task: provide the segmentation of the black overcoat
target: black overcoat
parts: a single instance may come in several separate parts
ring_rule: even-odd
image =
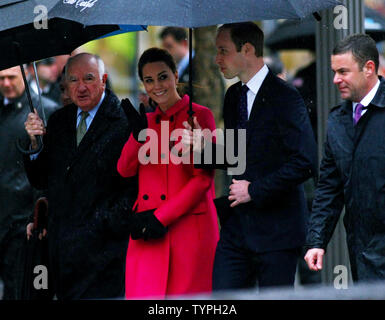
[[[49,214],[48,234],[50,258],[50,270],[58,299],[82,299],[109,298],[123,295],[125,258],[128,238],[128,226],[127,216],[132,202],[136,195],[133,184],[119,176],[116,167],[121,150],[129,135],[129,128],[126,117],[116,96],[106,89],[106,95],[89,128],[80,144],[76,147],[76,122],[77,106],[73,104],[65,107],[53,114],[48,123],[47,132],[44,138],[44,148],[37,160],[31,161],[27,157],[25,162],[29,179],[36,188],[48,188]]]
[[[22,146],[26,148],[29,144],[30,139],[24,127],[24,123],[27,119],[28,114],[30,110],[26,93],[24,92],[20,97],[5,106],[1,97],[0,100],[0,245],[8,231],[19,226],[24,228],[27,222],[29,217],[32,213],[34,204],[39,194],[30,184],[27,178],[23,163],[23,155],[16,147],[16,141],[19,140]],[[42,103],[44,107],[46,117],[49,118],[52,113],[59,108],[59,105],[52,100],[42,97]],[[38,96],[31,91],[32,103],[42,118]]]
[[[326,248],[340,216],[342,210],[345,204],[344,224],[346,229],[348,246],[353,280],[372,280],[385,279],[385,129],[385,79],[380,77],[380,86],[366,113],[362,116],[357,125],[353,127],[352,105],[351,101],[346,101],[331,111],[328,120],[327,136],[320,171],[320,178],[317,188],[313,205],[307,240],[307,246],[313,248]]]

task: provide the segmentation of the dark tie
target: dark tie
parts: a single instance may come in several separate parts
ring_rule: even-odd
[[[81,115],[81,119],[77,129],[76,135],[77,141],[77,145],[79,145],[87,130],[86,118],[90,115],[88,114],[90,113],[82,111],[80,114]]]
[[[355,109],[354,116],[354,125],[356,125],[361,117],[362,115],[362,111],[365,107],[361,104],[359,104],[361,103],[357,104]]]
[[[241,89],[241,93],[240,98],[238,105],[239,110],[237,111],[239,112],[238,129],[245,129],[248,118],[247,103],[247,93],[249,89],[247,86],[248,85],[243,85]]]

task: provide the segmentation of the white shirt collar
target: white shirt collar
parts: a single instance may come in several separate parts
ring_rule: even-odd
[[[364,107],[367,107],[371,102],[375,96],[380,85],[380,80],[377,80],[377,82],[373,88],[370,91],[360,102]],[[359,102],[353,102],[353,109],[354,111],[356,107],[358,103]]]
[[[269,70],[266,64],[264,64],[262,68],[249,80],[246,84],[250,91],[252,91],[254,95],[258,95],[257,94],[261,86],[269,71]]]

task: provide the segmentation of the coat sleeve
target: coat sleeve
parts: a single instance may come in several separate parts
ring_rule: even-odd
[[[35,160],[31,160],[29,155],[24,155],[23,158],[24,165],[28,179],[31,185],[35,188],[39,190],[43,190],[48,188],[48,171],[47,171],[49,160],[48,160],[50,141],[51,138],[54,133],[52,133],[53,129],[51,128],[53,127],[52,122],[55,117],[54,116],[49,119],[47,126],[46,133],[43,137],[43,148]]]
[[[61,108],[57,103],[49,99],[42,97],[42,101],[44,108],[45,113],[48,120],[47,127],[47,131],[43,138],[43,149],[35,160],[31,160],[29,155],[25,155],[23,158],[24,162],[24,166],[26,170],[27,176],[31,185],[35,188],[41,190],[48,188],[48,178],[47,169],[50,140],[54,134],[51,133],[55,124],[52,124],[58,121],[57,113],[54,112]],[[42,111],[39,105],[37,108],[39,115],[43,120]],[[37,96],[34,95],[32,98],[37,104]]]
[[[262,178],[250,182],[249,189],[249,193],[253,201],[258,207],[262,207],[270,199],[276,199],[277,196],[288,189],[300,184],[316,174],[317,170],[317,149],[306,108],[302,99],[296,91],[293,91],[286,96],[285,101],[281,101],[279,105],[286,104],[286,107],[280,107],[276,114],[278,130],[281,137],[281,144],[287,155],[287,160],[278,170]]]
[[[321,248],[326,249],[328,243],[334,231],[344,205],[343,183],[339,172],[327,137],[324,148],[324,154],[321,164],[319,181],[315,193],[312,210],[309,221],[306,244],[306,248]]]
[[[174,196],[162,205],[155,211],[155,215],[164,226],[167,226],[177,219],[181,216],[189,212],[201,202],[206,201],[206,193],[213,187],[214,175],[214,170],[207,170],[194,168],[192,176],[186,185]],[[204,109],[204,112],[200,112],[197,116],[197,119],[203,129],[208,128],[212,133],[215,129],[215,121],[212,112],[208,109]]]

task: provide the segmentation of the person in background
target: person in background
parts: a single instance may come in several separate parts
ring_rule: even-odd
[[[180,83],[187,83],[189,80],[189,47],[186,30],[184,28],[176,27],[165,27],[161,32],[159,36],[162,42],[162,47],[168,51],[172,55],[175,60],[177,65],[177,69]],[[192,53],[192,58],[194,58],[194,49]]]
[[[35,201],[41,194],[29,184],[23,164],[23,155],[16,147],[16,142],[19,140],[24,148],[28,147],[29,138],[24,129],[24,123],[30,110],[27,95],[20,68],[19,66],[0,71],[0,188],[0,277],[4,283],[4,290],[3,299],[12,300],[20,298],[20,287],[23,274],[18,256],[21,251],[25,234],[25,227],[32,212]],[[42,97],[42,103],[46,117],[49,118],[52,113],[59,108],[58,104],[48,98]],[[42,111],[38,102],[38,96],[31,90],[32,103],[41,117]]]
[[[59,83],[57,83],[57,76],[58,72],[54,57],[48,58],[38,61],[36,64],[37,75],[38,75],[40,89],[42,96],[49,98],[55,102],[60,104],[60,92]],[[33,91],[37,94],[39,93],[35,77],[30,77],[29,85]]]
[[[278,56],[276,55],[271,55],[269,56],[265,56],[264,59],[265,64],[266,64],[273,74],[282,79],[283,80],[287,81],[287,72],[282,62]]]
[[[63,106],[64,106],[68,105],[72,103],[72,101],[69,95],[68,90],[68,84],[66,80],[65,73],[65,67],[60,78],[59,86],[61,94],[60,95],[60,101]]]

